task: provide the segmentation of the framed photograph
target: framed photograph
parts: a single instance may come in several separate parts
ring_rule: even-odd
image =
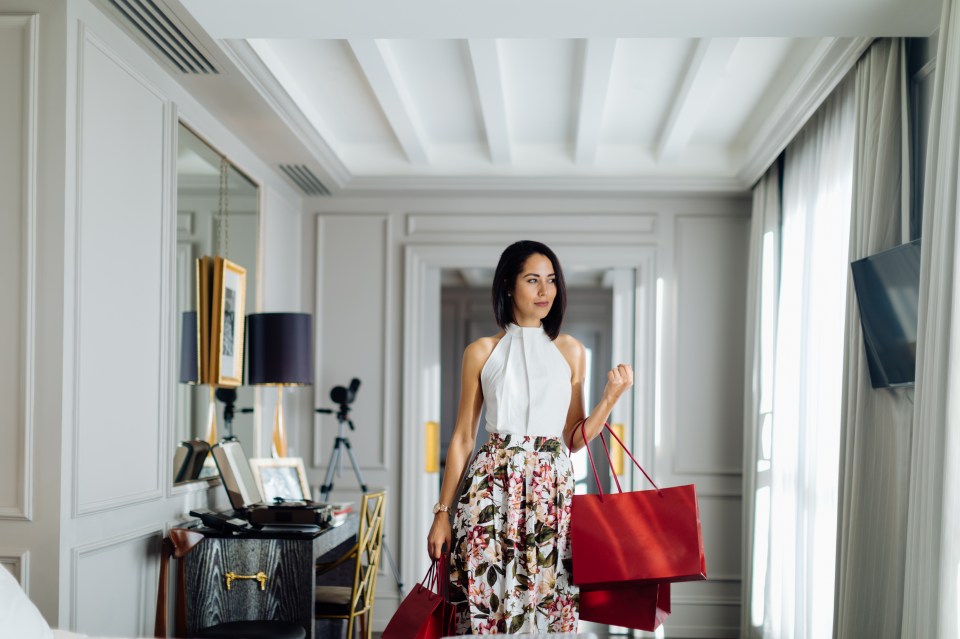
[[[302,458],[296,457],[284,458],[254,458],[249,461],[256,481],[265,503],[271,503],[275,498],[279,497],[285,500],[307,501],[311,499],[311,490],[306,477],[304,464]]]
[[[214,259],[213,278],[211,355],[210,359],[213,384],[222,387],[237,387],[242,383],[246,281],[246,269],[220,256]]]

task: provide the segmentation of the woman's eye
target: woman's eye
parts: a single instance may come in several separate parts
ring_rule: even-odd
[[[537,279],[533,278],[529,279],[526,281],[531,284],[535,284],[537,283]]]

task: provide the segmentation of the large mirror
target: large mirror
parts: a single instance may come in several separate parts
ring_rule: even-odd
[[[196,260],[203,256],[222,256],[246,269],[245,313],[254,313],[257,298],[258,188],[254,182],[183,123],[178,126],[177,195],[176,336],[176,365],[172,367],[177,382],[174,442],[178,458],[174,460],[174,480],[177,481],[184,449],[182,442],[211,439],[211,412],[215,415],[217,440],[228,435],[224,418],[225,403],[214,398],[211,386],[180,383],[180,365],[184,355],[184,312],[197,310],[197,291]],[[253,415],[243,410],[253,407],[254,395],[252,387],[240,386],[237,390],[232,430],[250,456],[258,454]],[[208,458],[204,465],[197,464],[197,472],[184,474],[186,478],[199,474],[200,479],[217,473]]]

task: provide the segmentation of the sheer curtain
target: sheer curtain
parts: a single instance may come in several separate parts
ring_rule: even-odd
[[[960,520],[957,514],[960,495],[960,341],[960,305],[957,239],[960,228],[956,223],[960,180],[960,8],[956,0],[944,0],[943,5],[927,148],[922,230],[921,271],[915,404],[910,474],[902,637],[930,637],[951,638],[960,636]]]
[[[770,516],[770,470],[774,351],[779,260],[781,204],[780,185],[780,162],[772,166],[753,189],[748,274],[745,343],[745,399],[744,412],[746,423],[744,438],[743,519],[741,636],[753,638],[760,637],[765,615],[764,600],[766,585]]]
[[[840,477],[835,636],[895,637],[899,634],[902,608],[910,439],[913,406],[909,390],[873,390],[869,377],[856,298],[852,287],[847,296],[846,343]],[[857,110],[854,193],[849,249],[851,262],[909,240],[902,237],[904,198],[909,202],[909,179],[903,180],[902,144],[904,63],[901,40],[877,39],[858,64],[855,73]]]
[[[762,603],[762,611],[753,604],[751,615],[767,638],[824,637],[831,635],[836,547],[837,484],[844,334],[844,304],[846,293],[854,140],[854,96],[852,83],[845,80],[784,152],[779,291],[777,310],[772,409],[769,433],[761,433],[761,444],[769,436],[769,523],[767,535],[754,538],[754,548],[765,542],[768,550],[764,569],[753,570],[751,602]],[[763,513],[756,509],[758,521]]]

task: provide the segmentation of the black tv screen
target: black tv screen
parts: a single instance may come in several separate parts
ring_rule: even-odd
[[[917,329],[917,316],[920,274],[920,238],[913,241],[852,262],[851,267],[858,304],[872,388],[912,386],[915,380]]]

